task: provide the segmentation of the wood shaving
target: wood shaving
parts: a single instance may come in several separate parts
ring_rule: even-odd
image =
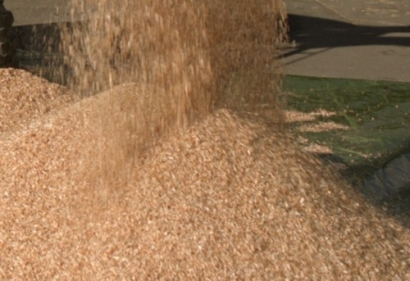
[[[319,122],[321,123],[310,124],[306,124],[299,126],[296,130],[300,132],[322,132],[336,130],[347,130],[351,129],[346,125],[338,124],[334,122]]]

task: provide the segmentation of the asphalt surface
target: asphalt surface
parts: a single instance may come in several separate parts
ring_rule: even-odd
[[[410,2],[406,0],[285,0],[288,8],[290,27],[290,36],[292,44],[283,52],[283,62],[286,74],[320,77],[364,79],[410,82]],[[5,0],[4,6],[13,12],[15,19],[14,26],[25,26],[70,20],[69,0]]]
[[[290,35],[294,47],[285,51],[283,62],[285,66],[286,73],[305,76],[378,80],[410,82],[410,2],[405,0],[285,0],[289,12]]]
[[[15,20],[13,26],[24,26],[31,25],[46,24],[52,22],[65,22],[70,20],[70,13],[69,4],[70,0],[4,0],[4,6],[13,13]]]

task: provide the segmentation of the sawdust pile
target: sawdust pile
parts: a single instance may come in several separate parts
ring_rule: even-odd
[[[120,279],[141,280],[176,279],[183,280],[201,278],[216,280],[251,279],[271,280],[280,279],[383,279],[388,280],[409,278],[409,232],[398,223],[375,210],[342,183],[316,159],[300,150],[290,138],[257,121],[246,120],[227,110],[219,110],[187,130],[179,130],[148,149],[130,168],[132,172],[127,182],[112,182],[108,185],[91,186],[79,172],[93,161],[108,160],[89,158],[96,156],[95,147],[107,151],[109,159],[112,147],[118,148],[118,143],[111,139],[113,132],[101,130],[101,123],[97,122],[101,106],[117,111],[111,104],[110,95],[117,97],[114,90],[86,100],[41,120],[36,121],[31,130],[17,132],[12,139],[0,143],[1,167],[0,226],[1,268],[1,279],[116,280]],[[115,115],[114,119],[120,127],[124,119]],[[128,87],[119,87],[120,97]],[[129,85],[128,92],[136,86]]]

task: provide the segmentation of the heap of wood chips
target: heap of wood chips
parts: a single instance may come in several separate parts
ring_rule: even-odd
[[[364,280],[410,280],[410,240],[409,231],[365,202],[316,159],[301,150],[292,139],[257,120],[245,119],[226,109],[219,109],[188,129],[174,132],[162,137],[154,147],[146,142],[155,132],[156,123],[146,122],[154,127],[151,135],[138,135],[147,128],[136,127],[132,118],[144,118],[129,112],[149,110],[149,104],[144,104],[144,95],[139,94],[140,102],[130,103],[139,90],[135,84],[125,85],[50,113],[41,109],[47,99],[39,101],[46,91],[56,100],[67,100],[63,89],[20,71],[4,70],[0,76],[15,74],[13,85],[2,81],[2,104],[8,104],[14,108],[29,108],[26,118],[31,119],[24,128],[8,131],[9,137],[0,140],[0,280],[281,280],[285,279]],[[127,152],[145,150],[128,163]],[[6,124],[9,117],[2,109],[0,124]]]
[[[0,69],[0,135],[9,131],[23,128],[26,121],[43,115],[53,110],[58,110],[70,103],[78,100],[78,97],[65,88],[55,84],[50,84],[40,78],[36,77],[29,73],[24,71],[10,68],[11,69]]]

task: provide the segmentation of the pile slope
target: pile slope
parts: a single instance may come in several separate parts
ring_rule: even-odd
[[[13,142],[1,142],[1,207],[1,277],[7,279],[12,277],[68,280],[74,278],[92,280],[107,280],[130,279],[142,280],[207,278],[213,280],[253,279],[270,280],[287,278],[298,279],[404,279],[409,278],[409,231],[368,204],[311,155],[301,151],[291,138],[256,120],[244,119],[227,110],[219,110],[187,130],[178,130],[147,150],[141,160],[129,164],[127,181],[111,181],[109,185],[90,186],[78,172],[80,167],[93,167],[87,160],[100,164],[102,159],[93,154],[97,143],[108,160],[119,144],[110,139],[111,132],[97,128],[95,136],[83,128],[96,127],[88,116],[93,116],[103,104],[111,104],[107,97],[96,98],[78,112],[90,112],[79,117],[75,109],[62,111],[55,122],[38,122],[33,131],[17,134]],[[121,170],[113,170],[110,176],[117,178]],[[99,103],[93,114],[92,106]]]

